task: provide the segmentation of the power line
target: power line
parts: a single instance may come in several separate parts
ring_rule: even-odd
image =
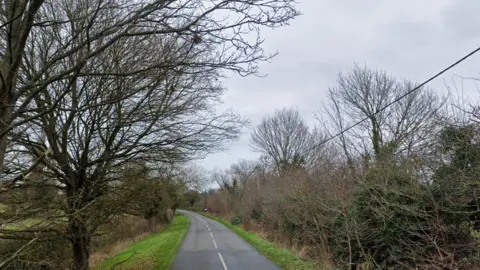
[[[438,77],[475,54],[480,51],[480,47],[479,47],[467,54],[463,57],[452,64],[448,66],[430,78],[404,94],[394,100],[383,107],[377,110],[374,114],[375,115],[383,111],[392,105],[398,102],[407,96],[414,92],[418,90]],[[322,145],[341,135],[362,123],[370,118],[366,117],[352,125],[336,134],[328,138],[316,145],[304,151],[303,154],[313,150]]]

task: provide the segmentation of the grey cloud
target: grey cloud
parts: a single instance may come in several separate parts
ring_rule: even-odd
[[[442,21],[443,26],[447,33],[448,37],[452,42],[456,41],[460,41],[466,39],[478,38],[480,35],[480,18],[479,14],[480,8],[480,1],[470,0],[455,0],[457,1],[452,1],[450,5],[445,9],[441,15]]]
[[[480,45],[480,1],[456,0],[427,0],[423,1],[409,0],[400,1],[366,0],[362,1],[354,0],[305,0],[300,3],[299,8],[304,14],[287,27],[274,30],[263,31],[262,35],[265,39],[265,49],[269,52],[279,51],[279,55],[269,64],[262,64],[261,71],[270,75],[266,78],[231,78],[224,82],[229,89],[223,107],[231,107],[250,118],[253,124],[258,123],[261,118],[284,106],[297,106],[311,125],[316,124],[311,114],[320,108],[325,99],[326,90],[334,83],[338,72],[350,70],[354,62],[384,69],[395,76],[420,81],[425,79],[462,56],[467,52]],[[212,155],[200,163],[208,168],[225,167],[241,158],[257,158],[256,154],[251,152],[248,145],[249,137],[248,131],[229,151]],[[450,80],[455,73],[467,76],[478,76],[480,55],[478,55],[429,85],[441,92],[445,90],[444,80]],[[475,86],[468,86],[467,93],[479,96]]]

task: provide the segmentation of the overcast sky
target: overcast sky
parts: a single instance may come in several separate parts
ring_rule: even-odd
[[[225,102],[222,107],[232,108],[250,119],[252,125],[258,124],[263,117],[284,106],[296,106],[308,122],[314,126],[313,112],[318,111],[324,101],[328,87],[334,84],[338,72],[343,71],[348,72],[355,62],[373,68],[382,68],[394,76],[420,82],[426,79],[460,58],[480,45],[480,0],[410,0],[396,1],[374,0],[300,0],[299,9],[303,14],[292,22],[290,26],[271,31],[263,31],[262,36],[266,39],[265,48],[268,52],[278,51],[279,55],[270,63],[261,66],[261,72],[269,74],[266,78],[251,77],[247,78],[231,77],[225,83],[229,90],[225,96]],[[255,159],[259,156],[249,149],[249,131],[246,129],[240,140],[231,145],[230,150],[212,155],[199,163],[207,169],[226,168],[240,159]],[[459,84],[458,75],[469,77],[480,77],[480,52],[429,85],[437,91],[442,92],[446,91],[445,83],[450,85],[454,79]],[[474,83],[470,81],[463,84],[463,92],[472,99],[478,99],[479,93]]]

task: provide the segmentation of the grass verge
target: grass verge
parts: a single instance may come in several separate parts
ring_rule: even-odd
[[[233,225],[229,222],[217,217],[213,216],[200,212],[198,213],[206,217],[214,220],[222,224],[234,232],[257,249],[257,250],[274,263],[286,270],[312,270],[323,269],[319,265],[313,262],[308,262],[303,260],[294,254],[290,251],[286,249],[277,247],[275,244],[262,238],[254,233],[243,230],[241,227]]]
[[[116,269],[156,269],[160,270],[169,269],[173,261],[181,243],[188,230],[190,221],[187,217],[179,213],[176,214],[173,222],[163,230],[160,232],[152,234],[144,239],[134,243],[118,254],[108,259],[104,263],[92,268],[99,270],[110,270],[112,266],[117,265]]]

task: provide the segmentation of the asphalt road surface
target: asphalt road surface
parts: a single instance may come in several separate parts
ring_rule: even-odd
[[[179,210],[190,218],[190,228],[179,250],[171,269],[174,270],[248,270],[277,270],[281,269],[266,258],[253,247],[223,225],[217,222],[192,212]]]

